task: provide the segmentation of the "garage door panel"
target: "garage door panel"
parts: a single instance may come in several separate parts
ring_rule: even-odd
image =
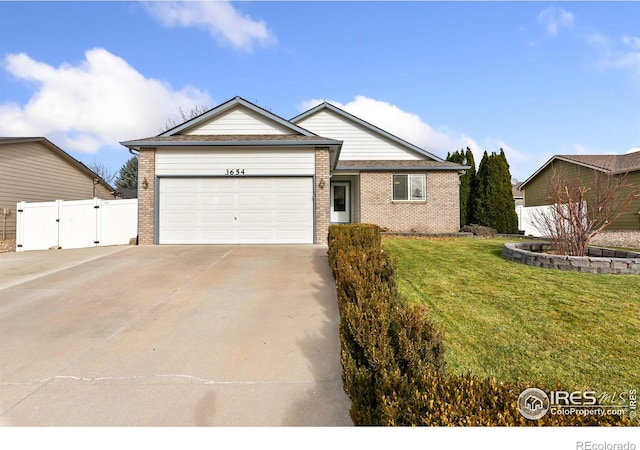
[[[200,216],[201,228],[205,228],[209,224],[212,226],[220,226],[224,224],[229,224],[233,222],[235,217],[232,213],[226,212],[203,212]]]
[[[241,228],[270,227],[273,221],[271,211],[260,213],[256,212],[244,213],[239,213],[237,217],[238,225]]]
[[[289,206],[292,208],[297,208],[306,206],[308,203],[312,202],[312,198],[310,194],[309,196],[296,196],[278,197],[274,202],[275,207],[285,207]],[[279,210],[282,208],[278,208],[278,212]]]
[[[231,194],[225,193],[215,195],[209,194],[200,196],[199,200],[199,204],[203,206],[216,206],[221,208],[228,207],[232,208],[235,204],[235,196]]]
[[[242,243],[313,243],[313,185],[311,177],[269,178],[160,178],[159,183],[159,244],[201,243],[205,244]]]
[[[197,220],[197,214],[193,213],[189,213],[181,214],[172,213],[167,215],[165,218],[166,223],[171,224],[184,224],[192,222]]]
[[[241,207],[249,207],[253,209],[270,211],[272,208],[274,200],[274,195],[254,195],[240,194],[238,197],[238,205]]]
[[[218,241],[229,242],[234,238],[235,232],[233,229],[217,229],[213,230],[202,230],[199,235],[198,238],[204,241],[203,243],[217,243]]]

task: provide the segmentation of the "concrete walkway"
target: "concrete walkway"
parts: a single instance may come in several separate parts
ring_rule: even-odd
[[[314,246],[155,246],[147,247],[122,247],[0,254],[0,425],[129,426],[333,426],[350,425],[348,397],[343,393],[339,360],[338,317],[334,285],[326,260],[326,248]]]

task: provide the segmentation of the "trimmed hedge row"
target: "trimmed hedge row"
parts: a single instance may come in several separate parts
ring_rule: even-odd
[[[526,420],[517,409],[517,399],[521,392],[530,386],[512,382],[499,382],[494,379],[479,379],[470,374],[462,376],[447,372],[445,368],[443,335],[430,323],[427,307],[407,305],[400,296],[396,282],[396,265],[394,260],[381,250],[380,230],[375,224],[331,225],[329,232],[329,261],[336,280],[340,322],[341,357],[344,388],[352,401],[350,415],[355,425],[501,426],[530,425],[630,425],[627,417],[609,416],[546,415],[537,421]]]

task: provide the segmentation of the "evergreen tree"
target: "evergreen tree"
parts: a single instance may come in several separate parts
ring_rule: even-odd
[[[485,150],[476,176],[475,217],[478,224],[494,228],[500,233],[517,233],[517,217],[511,187],[511,177],[508,164],[503,149],[499,154],[493,153],[489,156]]]
[[[469,147],[467,147],[464,157],[463,164],[471,167],[460,178],[460,197],[461,219],[461,224],[464,225],[472,223],[473,213],[473,207],[474,189],[476,170],[473,153]]]
[[[462,165],[472,166],[464,173],[466,174],[460,176],[459,200],[460,208],[460,223],[463,225],[470,223],[471,218],[470,211],[472,194],[472,183],[475,176],[475,163],[471,151],[467,146],[467,153],[463,149],[452,154],[447,153],[447,160]]]
[[[120,189],[125,188],[137,188],[138,180],[138,158],[134,156],[127,161],[120,169],[116,183],[116,187]]]
[[[503,149],[502,148],[497,156],[497,163],[499,187],[499,191],[497,195],[495,211],[496,216],[495,221],[496,225],[495,229],[503,230],[499,232],[514,234],[518,232],[518,220],[513,197],[510,169]]]
[[[473,222],[482,225],[488,226],[488,216],[487,207],[488,203],[487,198],[487,188],[489,168],[489,157],[486,151],[484,151],[475,179],[474,207]]]

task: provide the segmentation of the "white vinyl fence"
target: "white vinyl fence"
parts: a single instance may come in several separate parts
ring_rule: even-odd
[[[90,200],[39,202],[28,203],[24,202],[17,203],[16,251],[43,250],[55,247],[66,249],[129,244],[130,239],[137,237],[137,199],[105,200],[95,198]]]
[[[541,227],[539,223],[541,213],[548,213],[551,218],[555,215],[550,212],[554,205],[542,205],[544,206],[529,207],[517,206],[516,211],[518,218],[519,231],[524,231],[524,235],[527,236],[544,237],[548,232],[548,230],[540,229]],[[563,223],[566,231],[570,232],[571,228],[571,223],[567,221]],[[582,206],[582,210],[586,211],[587,207],[586,201]],[[565,209],[569,207],[565,205],[561,207]]]
[[[551,205],[546,205],[544,206],[530,207],[516,206],[516,211],[518,218],[518,226],[520,231],[524,231],[525,236],[543,237],[543,233],[539,230],[535,220],[536,215],[543,211],[551,209]]]

